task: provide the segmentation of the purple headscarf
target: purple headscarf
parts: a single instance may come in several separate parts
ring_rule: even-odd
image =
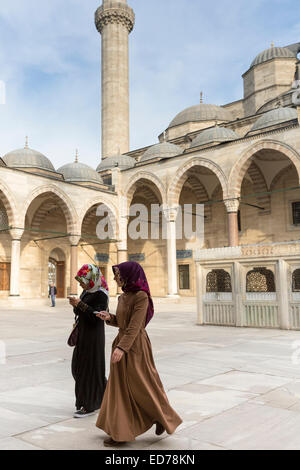
[[[113,272],[117,267],[119,270],[121,279],[125,282],[122,288],[123,292],[133,292],[144,291],[147,293],[149,301],[146,320],[146,327],[152,318],[154,314],[154,308],[149,287],[146,276],[142,267],[139,263],[135,262],[125,262],[118,265],[112,266]]]

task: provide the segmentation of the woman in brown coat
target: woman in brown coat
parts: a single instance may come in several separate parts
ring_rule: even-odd
[[[119,298],[116,315],[100,312],[99,317],[105,320],[107,324],[119,328],[119,332],[113,343],[110,374],[96,426],[105,431],[111,437],[103,442],[105,446],[117,446],[129,441],[134,441],[137,436],[145,432],[156,423],[156,434],[160,435],[165,431],[170,435],[183,422],[170,405],[154,363],[150,341],[145,328],[153,316],[154,312],[152,299],[146,277],[142,268],[137,262],[125,262],[113,267],[116,282],[124,292]]]

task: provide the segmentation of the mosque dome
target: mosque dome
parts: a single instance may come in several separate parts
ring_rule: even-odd
[[[163,143],[156,144],[150,147],[143,155],[140,161],[142,162],[156,158],[165,158],[174,156],[179,155],[183,153],[183,149],[180,147],[176,145],[167,142],[163,142]]]
[[[189,107],[182,111],[173,119],[169,125],[169,128],[172,127],[190,122],[201,121],[216,121],[214,120],[223,121],[232,121],[233,117],[230,111],[226,109],[216,105],[208,104],[204,103],[200,103],[200,104]]]
[[[103,181],[101,177],[94,169],[87,165],[82,163],[78,163],[78,156],[76,156],[76,161],[72,163],[67,164],[59,168],[56,172],[61,173],[64,177],[65,181],[79,183],[92,183],[103,184]]]
[[[191,148],[201,146],[205,144],[227,142],[241,138],[233,130],[223,127],[216,126],[211,128],[204,130],[198,134],[191,144]]]
[[[34,168],[42,170],[50,171],[55,172],[55,169],[50,160],[45,156],[39,152],[35,150],[28,148],[27,139],[24,149],[18,149],[10,152],[6,154],[3,158],[4,163],[9,167],[14,168]]]
[[[267,112],[260,117],[258,119],[253,126],[250,132],[256,131],[262,129],[263,129],[296,119],[298,118],[297,110],[293,108],[285,107],[280,107]]]
[[[133,168],[135,164],[135,159],[127,155],[114,155],[116,156],[111,156],[104,159],[100,163],[97,168],[97,172],[100,172],[106,170],[110,170],[116,167],[117,167],[121,170],[125,170],[131,168]]]
[[[275,58],[296,58],[296,54],[292,52],[292,50],[286,47],[272,47],[270,48],[265,50],[256,56],[256,57],[251,64],[250,68],[254,66]]]

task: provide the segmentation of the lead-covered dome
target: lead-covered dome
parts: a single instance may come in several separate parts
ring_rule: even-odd
[[[142,162],[156,158],[166,158],[171,157],[182,154],[184,150],[180,147],[176,145],[167,142],[163,142],[163,143],[156,144],[153,146],[148,148],[146,152],[143,155],[140,161]]]
[[[169,127],[172,127],[190,122],[205,121],[232,121],[233,117],[230,111],[226,109],[216,105],[209,104],[202,103],[189,107],[182,111],[173,119],[169,125]]]
[[[97,168],[97,172],[101,172],[106,170],[110,170],[116,167],[117,167],[121,170],[125,170],[131,168],[133,168],[135,164],[135,159],[127,155],[118,155],[114,156],[111,156],[104,159],[100,163]]]
[[[233,130],[223,127],[215,126],[215,127],[204,130],[198,134],[191,144],[191,148],[201,146],[212,143],[219,143],[231,141],[241,138]]]
[[[26,145],[25,148],[12,151],[3,156],[3,160],[8,167],[15,168],[28,168],[26,169],[35,168],[41,170],[56,172],[51,162],[46,156],[39,152],[35,150],[31,149]]]
[[[267,112],[260,117],[258,119],[253,126],[250,132],[252,132],[286,122],[297,119],[298,117],[297,110],[293,108],[285,107],[280,107]]]
[[[94,169],[87,165],[79,162],[75,162],[73,163],[67,164],[59,168],[57,172],[63,174],[65,181],[79,183],[92,183],[103,184],[103,181],[101,177]]]
[[[286,47],[272,47],[270,48],[265,50],[256,56],[256,57],[251,64],[250,68],[254,66],[275,58],[296,58],[295,54],[288,48]]]

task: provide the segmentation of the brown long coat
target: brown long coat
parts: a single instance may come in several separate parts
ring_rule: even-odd
[[[154,362],[150,340],[144,327],[145,325],[148,303],[148,295],[141,290],[136,293],[127,292],[120,296],[116,316],[111,314],[111,319],[105,323],[112,326],[119,327],[119,332],[112,345],[112,352],[118,347],[126,352],[120,362],[111,365],[110,374],[96,426],[104,431],[116,441],[123,442],[133,441],[139,435],[145,432],[152,427],[154,423],[158,422],[164,427],[168,434],[172,434],[182,421],[170,405],[157,371]]]

